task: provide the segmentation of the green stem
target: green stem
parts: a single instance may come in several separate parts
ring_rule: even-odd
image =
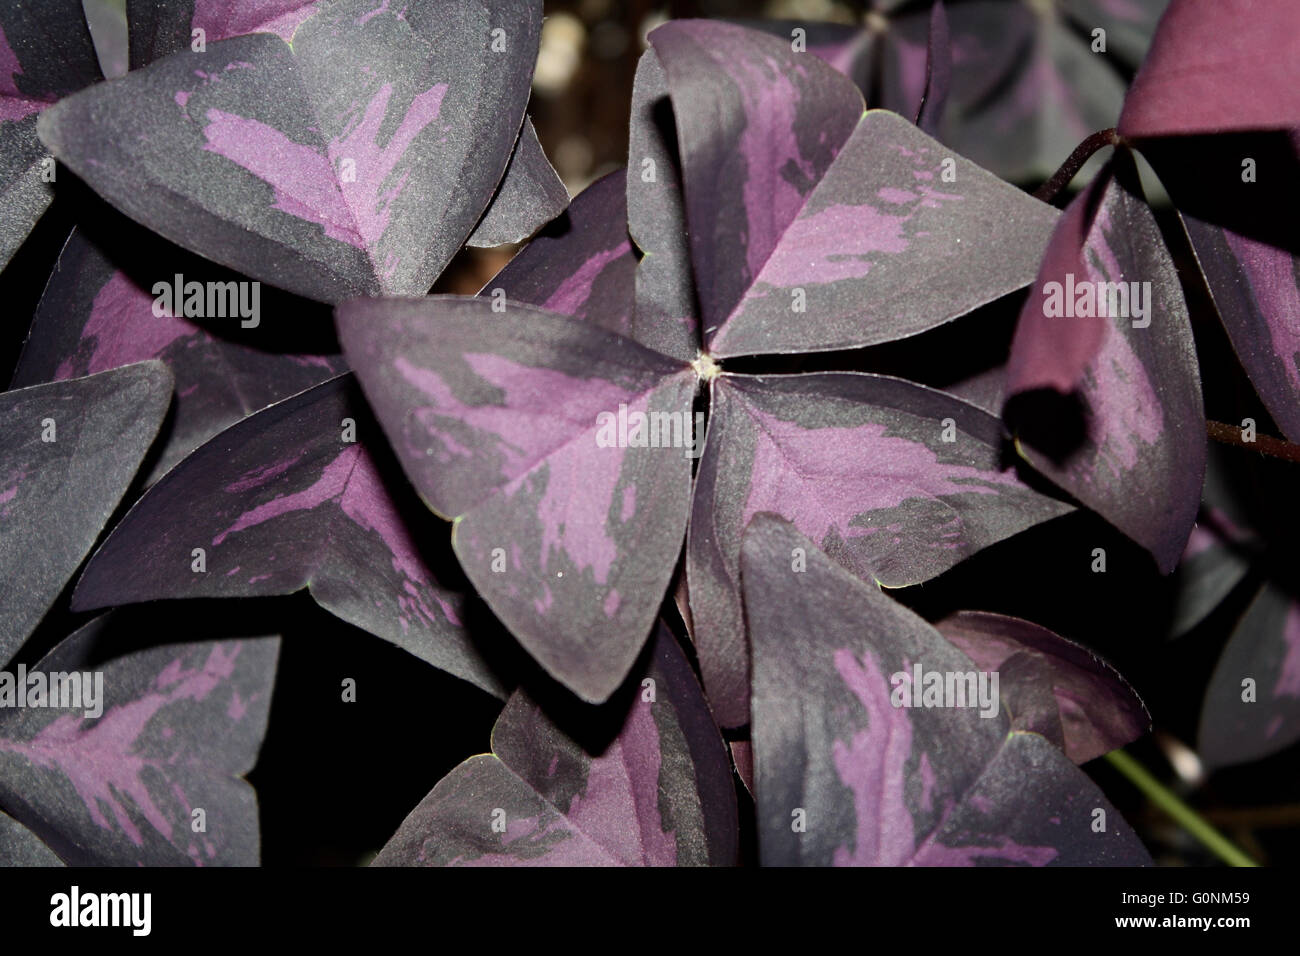
[[[1124,750],[1118,749],[1105,754],[1105,758],[1154,803],[1227,864],[1239,867],[1253,867],[1258,865],[1241,850],[1222,835],[1208,822],[1150,774],[1148,770]]]

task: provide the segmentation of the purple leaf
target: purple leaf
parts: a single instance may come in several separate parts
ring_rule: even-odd
[[[1120,153],[1089,188],[1074,200],[1050,246],[1017,327],[1007,376],[1008,420],[1016,428],[1019,451],[1034,467],[1152,553],[1162,574],[1171,571],[1183,551],[1196,516],[1205,468],[1205,423],[1194,340],[1177,273],[1127,156]],[[1043,395],[1021,394],[1045,389],[1069,396],[1078,406],[1045,401]]]
[[[34,3],[7,3],[0,7],[0,269],[7,263],[52,201],[53,164],[36,135],[37,114],[55,101],[102,78],[80,0],[40,0]]]
[[[860,116],[849,85],[817,60],[793,53],[775,38],[723,24],[671,23],[654,32],[652,40],[669,77],[682,152],[690,237],[709,353],[720,356],[816,351],[864,346],[910,336],[943,323],[1029,283],[1058,213],[954,154],[893,113],[875,110]]]
[[[1264,587],[1241,619],[1223,651],[1207,689],[1200,721],[1198,752],[1207,766],[1216,768],[1260,759],[1285,749],[1300,739],[1300,603],[1287,589],[1273,582]]]
[[[95,648],[107,621],[100,617],[72,635],[26,674],[26,686],[11,688],[30,701],[35,689],[59,680],[63,692],[80,687],[81,697],[68,696],[73,705],[0,709],[0,802],[70,864],[85,866],[256,865],[260,854],[256,796],[241,777],[253,768],[264,735],[280,642],[274,637],[163,645],[105,661]]]
[[[588,323],[518,305],[496,315],[488,300],[438,296],[415,300],[357,300],[337,308],[342,346],[412,483],[435,513],[455,519],[453,543],[462,567],[480,595],[535,659],[554,677],[588,702],[602,702],[622,682],[648,635],[674,569],[689,511],[691,446],[698,429],[690,410],[697,377],[693,369]],[[648,446],[661,432],[666,443],[679,438],[683,447]]]
[[[1210,503],[1209,488],[1213,474],[1212,468],[1207,474],[1207,492],[1198,519],[1172,578],[1173,604],[1168,633],[1170,637],[1178,637],[1190,631],[1209,615],[1243,581],[1251,567],[1251,560],[1261,549],[1260,543],[1253,533],[1236,525],[1228,514]]]
[[[11,391],[0,396],[0,432],[6,439],[0,450],[0,594],[0,666],[9,661],[48,609],[89,550],[128,487],[165,416],[172,392],[172,376],[160,362],[146,362],[84,378]]]
[[[307,588],[316,602],[344,620],[500,697],[505,693],[462,629],[462,598],[440,584],[415,539],[406,515],[422,516],[400,478],[385,472],[382,439],[349,375],[331,380],[242,420],[211,439],[160,480],[120,522],[89,563],[72,598],[75,609],[85,610],[160,599],[281,595]]]
[[[67,98],[42,116],[39,126],[45,144],[90,185],[129,216],[184,247],[258,279],[320,301],[334,302],[361,294],[423,294],[477,225],[506,168],[521,127],[540,25],[540,5],[532,0],[508,0],[489,8],[469,2],[450,18],[435,0],[413,0],[401,10],[374,6],[373,0],[336,0],[297,27],[291,47],[275,34],[259,33],[211,43],[203,54],[184,50],[115,81]]]
[[[993,613],[963,610],[934,625],[947,640],[968,656],[980,670],[999,673],[1003,706],[1009,710],[1012,730],[1037,733],[1055,745],[1079,765],[1136,740],[1150,729],[1150,718],[1140,698],[1118,672],[1086,648],[1028,621]]]
[[[1092,31],[1099,27],[1105,30],[1107,55],[1117,58],[1123,66],[1134,70],[1140,65],[1149,47],[1160,17],[1169,4],[1169,0],[1062,0],[1061,7],[1063,13],[1084,35],[1091,36]]]
[[[776,19],[736,19],[735,23],[746,28],[771,34],[784,40],[792,46],[801,39],[805,51],[816,56],[850,79],[865,96],[870,91],[873,81],[874,52],[877,34],[871,29],[842,23]]]
[[[998,705],[992,679],[918,616],[844,570],[786,523],[768,514],[755,519],[745,537],[742,564],[746,606],[754,652],[753,729],[760,857],[763,865],[1149,865],[1150,858],[1129,827],[1087,776],[1041,736],[1014,729]],[[806,555],[806,571],[793,573],[791,557],[799,549]],[[1098,810],[1105,812],[1105,832],[1093,832]],[[943,697],[945,686],[963,689],[963,697]]]
[[[626,218],[629,233],[644,255],[635,269],[635,315],[630,336],[648,347],[690,362],[700,350],[699,311],[691,262],[676,131],[667,78],[653,49],[647,49],[639,59],[633,87],[626,180]]]
[[[916,119],[917,126],[930,137],[937,137],[939,125],[952,84],[952,50],[948,20],[942,0],[936,0],[931,11],[927,49],[925,94]]]
[[[1278,210],[1300,208],[1300,129],[1262,133],[1180,138],[1143,144],[1143,152],[1151,161],[1174,200],[1201,269],[1237,355],[1271,416],[1288,439],[1300,441],[1300,246],[1288,217],[1278,215]],[[1185,160],[1191,150],[1198,156],[1194,171]]]
[[[982,548],[1071,510],[1070,506],[1032,491],[1004,466],[1001,424],[989,414],[945,394],[906,381],[875,375],[830,373],[763,378],[725,374],[714,380],[709,435],[697,480],[687,553],[694,637],[711,702],[724,727],[745,723],[750,685],[739,582],[742,531],[757,512],[775,512],[788,519],[855,574],[888,587],[903,587],[931,579]]]
[[[1295,66],[1300,60],[1300,6],[1290,0],[1222,0],[1213,4],[1192,0],[1173,0],[1161,20],[1146,58],[1133,81],[1117,127],[1122,136],[1133,138],[1238,130],[1300,127],[1300,87]]]
[[[818,59],[791,51],[791,43],[731,24],[686,20],[669,22],[653,31],[650,40],[664,72],[673,101],[691,249],[706,344],[728,319],[858,123],[863,99],[851,82]]]
[[[13,382],[18,387],[88,375],[151,358],[163,359],[176,379],[175,409],[145,482],[152,484],[192,450],[229,425],[255,411],[345,371],[341,357],[300,354],[278,354],[258,347],[270,330],[260,328],[262,316],[302,311],[303,301],[267,302],[272,308],[262,309],[260,289],[252,319],[234,314],[205,326],[180,314],[154,314],[156,299],[142,271],[125,272],[85,233],[76,229],[67,241],[36,312]],[[205,279],[231,280],[232,276],[215,274],[209,266],[200,277],[187,269],[184,284]],[[152,274],[173,292],[175,274],[158,270]],[[130,236],[156,255],[159,244],[134,234]],[[169,295],[168,303],[185,297]],[[170,312],[182,312],[178,302]]]
[[[523,242],[565,210],[569,202],[568,192],[547,159],[530,120],[526,117],[503,178],[489,206],[467,241],[470,246],[489,247]]]
[[[92,37],[101,70],[106,78],[115,78],[126,74],[129,68],[129,50],[128,27],[124,0],[82,0],[83,11]]]
[[[404,822],[376,859],[375,866],[673,866],[732,865],[737,860],[737,810],[729,758],[690,666],[667,629],[660,624],[645,677],[601,709],[543,708],[521,691],[511,697],[492,731],[492,753],[469,758],[441,781]]]
[[[943,141],[975,163],[1011,181],[1042,180],[1051,175],[1079,141],[1096,130],[1113,126],[1120,110],[1125,88],[1123,76],[1112,61],[1109,45],[1106,53],[1093,53],[1091,31],[1099,26],[1109,33],[1122,22],[1113,12],[1084,16],[1083,6],[1074,2],[1031,6],[1015,0],[952,3],[947,9],[953,60],[952,94],[938,127]],[[881,105],[914,117],[925,87],[930,11],[923,9],[891,18],[885,37]],[[1161,1],[1139,0],[1127,4],[1131,12],[1147,12]]]
[[[31,831],[0,810],[0,867],[56,867],[64,865],[57,855]]]
[[[125,0],[130,29],[130,61],[133,69],[137,69],[178,51],[191,49],[198,41],[195,31],[201,31],[204,45],[238,36],[261,32],[277,34],[287,43],[292,41],[297,27],[319,9],[329,4],[330,0]]]
[[[624,175],[621,169],[595,182],[576,197],[565,214],[524,247],[478,294],[499,302],[501,289],[508,303],[525,304],[581,319],[614,332],[630,336],[633,325],[634,286],[637,263],[628,234],[624,194]]]

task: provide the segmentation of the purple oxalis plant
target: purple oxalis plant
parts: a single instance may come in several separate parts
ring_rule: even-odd
[[[755,511],[779,508],[856,570],[896,587],[926,580],[979,549],[1069,508],[1032,490],[1001,465],[999,425],[976,407],[903,381],[835,374],[775,378],[720,370],[733,357],[855,348],[918,334],[1024,285],[1054,221],[1055,212],[948,152],[894,113],[863,111],[860,94],[843,76],[780,41],[739,27],[709,22],[678,22],[654,31],[634,102],[666,101],[673,111],[681,165],[659,150],[638,158],[635,147],[666,131],[634,131],[628,178],[628,229],[645,252],[627,303],[593,325],[570,316],[584,300],[579,292],[633,251],[583,227],[569,234],[570,247],[589,235],[596,248],[581,260],[569,249],[570,287],[548,291],[541,311],[511,301],[512,269],[479,299],[357,300],[338,309],[343,347],[413,483],[436,512],[455,519],[454,547],[478,593],[551,674],[588,701],[602,701],[622,682],[645,639],[671,576],[688,522],[687,573],[698,652],[712,706],[726,725],[746,723],[748,677],[737,573],[741,530]],[[638,415],[645,421],[678,422],[678,441],[635,439],[625,422]],[[694,396],[709,387],[708,438],[695,434]],[[701,453],[699,473],[692,493],[690,461]],[[535,261],[523,291],[539,288]]]
[[[1136,690],[1067,628],[955,605],[922,617],[915,585],[960,576],[979,552],[1067,514],[1095,513],[1146,551],[1177,597],[1168,635],[1197,632],[1245,595],[1199,713],[1202,758],[1216,767],[1275,754],[1300,737],[1300,618],[1283,534],[1239,515],[1207,453],[1207,396],[1181,254],[1146,201],[1132,154],[1140,150],[1161,176],[1239,360],[1284,436],[1297,437],[1296,245],[1270,210],[1295,184],[1255,191],[1256,177],[1297,174],[1296,11],[1280,0],[1199,4],[1151,1],[871,3],[863,29],[677,20],[653,30],[635,71],[627,163],[569,201],[525,112],[543,11],[531,0],[126,0],[127,41],[104,83],[80,4],[0,4],[0,263],[16,250],[52,197],[47,150],[109,204],[76,222],[41,298],[0,415],[0,667],[79,678],[80,699],[9,709],[30,688],[0,671],[0,857],[29,865],[248,865],[260,859],[257,799],[247,781],[264,737],[281,642],[258,628],[175,643],[123,635],[121,611],[65,628],[68,614],[171,599],[283,597],[302,590],[332,614],[503,702],[487,752],[451,768],[397,828],[376,865],[734,865],[746,853],[743,804],[752,795],[758,860],[765,865],[1149,865],[1148,850],[1080,766],[1135,741],[1152,723]],[[990,338],[997,309],[1019,317],[996,366],[937,388],[925,368],[882,375],[869,357],[958,329]],[[531,240],[476,296],[425,295],[459,250]],[[1117,150],[1062,212],[998,178],[1030,179],[1116,116],[1039,193],[1049,200],[1100,144]],[[1190,148],[1234,185],[1209,196],[1177,162]],[[541,670],[509,656],[508,632]]]

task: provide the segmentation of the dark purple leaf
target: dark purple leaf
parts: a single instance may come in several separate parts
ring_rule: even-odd
[[[50,178],[54,166],[36,135],[37,114],[55,101],[102,78],[80,0],[40,0],[28,3],[6,3],[0,7],[0,269],[7,263],[54,198]]]
[[[57,855],[31,831],[0,810],[0,867],[56,867],[64,865]]]
[[[12,384],[19,387],[91,374],[150,358],[163,359],[176,379],[175,410],[146,480],[150,485],[204,441],[244,416],[347,370],[340,356],[278,354],[258,347],[272,331],[260,324],[272,315],[281,327],[306,304],[299,300],[273,302],[274,293],[259,289],[255,316],[246,319],[234,314],[206,325],[180,315],[154,313],[156,298],[142,272],[124,272],[88,235],[77,229],[69,238],[38,307]],[[205,268],[201,276],[187,270],[182,282],[236,279]],[[171,269],[152,273],[166,286],[175,287]]]
[[[774,38],[728,25],[690,22],[663,26],[651,36],[668,76],[682,149],[691,244],[709,352],[716,356],[815,351],[871,345],[912,335],[941,324],[1030,282],[1057,216],[1056,211],[962,159],[892,112],[874,110],[861,116],[850,85],[818,60],[795,54]]]
[[[635,269],[635,313],[630,337],[665,354],[691,362],[700,350],[699,311],[691,262],[675,124],[667,80],[653,48],[640,56],[634,81],[630,122],[625,208],[628,232],[644,255]]]
[[[996,418],[951,396],[903,380],[873,375],[828,373],[764,378],[724,374],[713,381],[710,429],[698,476],[688,543],[687,562],[695,641],[709,698],[724,727],[745,723],[750,685],[739,579],[742,533],[756,512],[775,512],[788,519],[855,574],[890,588],[912,585],[936,576],[982,548],[1072,509],[1027,487],[1005,466],[1001,426]]]
[[[650,38],[671,94],[682,167],[686,218],[706,344],[711,341],[743,298],[855,127],[862,113],[862,98],[851,82],[818,59],[792,51],[791,43],[735,25],[712,21],[672,21],[654,30]],[[640,102],[654,102],[653,72],[642,74],[649,87]],[[636,158],[629,165],[635,175]]]
[[[1172,570],[1184,549],[1196,516],[1205,468],[1205,424],[1195,346],[1178,275],[1126,155],[1120,154],[1121,167],[1109,164],[1098,179],[1073,202],[1054,238],[1023,310],[1013,343],[1006,390],[1010,402],[1027,393],[1018,405],[1008,404],[1007,415],[1018,436],[1017,448],[1034,467],[1151,552],[1162,574]],[[1076,407],[1043,400],[1044,389],[1070,396]]]
[[[568,192],[547,159],[538,139],[531,120],[526,117],[503,178],[489,206],[467,241],[469,246],[488,247],[523,242],[565,210],[569,202]]]
[[[192,49],[200,38],[195,32],[200,30],[204,45],[237,36],[260,32],[275,33],[287,43],[292,41],[297,27],[320,8],[328,5],[329,0],[125,0],[130,30],[130,60],[132,68],[138,69],[175,52]]]
[[[1252,134],[1218,135],[1190,139],[1181,137],[1143,144],[1143,152],[1153,163],[1176,205],[1200,267],[1235,350],[1266,408],[1286,437],[1300,442],[1300,244],[1289,218],[1278,211],[1300,208],[1300,129]],[[1185,160],[1192,151],[1198,157],[1194,167]]]
[[[1252,556],[1259,550],[1259,543],[1250,532],[1235,525],[1226,513],[1206,503],[1203,508],[1173,575],[1174,598],[1168,633],[1170,637],[1178,637],[1190,631],[1210,614],[1244,579],[1250,569]]]
[[[92,37],[101,71],[107,79],[123,76],[129,70],[129,44],[125,5],[124,0],[83,0],[82,6]]]
[[[1017,0],[984,0],[953,3],[947,7],[953,58],[951,93],[946,113],[939,123],[940,139],[967,158],[1011,181],[1045,180],[1083,138],[1097,130],[1113,126],[1121,107],[1126,84],[1110,53],[1093,53],[1091,30],[1099,26],[1109,32],[1121,21],[1112,12],[1082,17],[1083,7],[1073,2],[1032,6]],[[929,23],[928,10],[924,8],[892,18],[886,36],[880,105],[914,117],[925,87]],[[1148,0],[1128,4],[1131,12],[1140,13],[1160,4]]]
[[[521,126],[540,29],[541,5],[533,0],[508,0],[488,8],[475,1],[458,6],[454,17],[436,0],[413,0],[400,10],[374,6],[371,0],[336,0],[297,27],[292,47],[273,33],[259,33],[211,43],[203,54],[184,50],[118,80],[67,98],[42,116],[39,126],[45,144],[103,196],[133,218],[182,246],[253,277],[320,301],[335,302],[358,294],[423,294],[476,226],[504,173]]]
[[[48,609],[89,550],[125,492],[167,413],[173,382],[165,365],[150,361],[88,377],[7,392],[0,397],[0,523],[0,655],[0,667],[9,661]]]
[[[1238,624],[1222,654],[1207,689],[1200,721],[1198,753],[1207,766],[1214,768],[1256,760],[1278,752],[1300,740],[1300,604],[1294,595],[1277,583],[1266,584]]]
[[[1150,858],[1130,828],[1087,776],[1042,737],[1012,728],[993,691],[993,680],[928,624],[875,588],[849,574],[784,521],[765,515],[755,519],[745,537],[742,571],[754,653],[753,730],[760,857],[763,865],[1149,865]],[[984,687],[984,699],[929,697],[930,701],[968,706],[895,706],[911,702],[912,691],[933,691],[928,673],[955,687]],[[806,571],[791,570],[796,551],[806,556]],[[1104,833],[1093,829],[1104,818]]]
[[[41,683],[82,688],[72,707],[44,706],[0,709],[0,802],[70,864],[85,866],[257,865],[260,852],[257,803],[253,790],[241,777],[253,768],[264,735],[280,642],[273,637],[163,645],[105,661],[93,651],[106,619],[101,617],[75,633],[27,673],[27,686],[14,689],[31,699],[34,671],[42,675]],[[75,675],[70,684],[55,675]]]
[[[938,127],[946,105],[952,82],[952,51],[949,27],[946,13],[942,0],[936,0],[931,11],[927,49],[925,94],[916,119],[917,126],[930,137],[938,136]]]
[[[1074,643],[1041,626],[1014,617],[978,611],[962,611],[940,621],[934,627],[983,671],[998,671],[1003,706],[1008,710],[1012,729],[1040,734],[1059,748],[1076,764],[1081,764],[1134,741],[1150,728],[1150,718],[1142,701],[1116,670],[1084,647]]]
[[[1085,35],[1091,36],[1092,31],[1099,27],[1106,31],[1106,55],[1115,57],[1126,68],[1135,69],[1140,65],[1149,47],[1159,19],[1170,0],[1061,0],[1062,13]]]
[[[488,299],[439,296],[416,300],[357,300],[337,308],[342,346],[411,481],[434,512],[455,519],[453,543],[462,566],[478,592],[521,643],[549,673],[588,702],[602,702],[622,683],[651,629],[680,549],[689,509],[691,436],[698,431],[690,410],[697,376],[692,368],[585,322],[518,305],[495,314]],[[681,447],[637,447],[653,422],[676,423]]]
[[[543,708],[521,691],[510,699],[492,731],[492,753],[470,758],[446,775],[404,822],[376,859],[374,865],[425,866],[675,866],[730,865],[736,862],[738,822],[731,768],[724,744],[687,661],[668,630],[660,624],[646,675],[600,709]]]
[[[1300,6],[1292,0],[1222,0],[1210,4],[1197,0],[1173,0],[1161,19],[1147,55],[1132,84],[1117,127],[1122,136],[1133,138],[1250,129],[1290,128],[1300,126],[1300,84],[1296,66],[1300,61]]]
[[[419,510],[398,474],[386,474],[377,451],[383,443],[351,377],[343,375],[266,409],[219,433],[161,479],[120,522],[89,563],[72,597],[75,609],[85,610],[160,599],[281,595],[307,588],[316,602],[344,620],[500,697],[505,693],[462,627],[463,599],[440,584],[408,527],[403,511]],[[202,571],[197,571],[196,549],[202,549]]]
[[[794,49],[797,42],[802,42],[804,52],[813,54],[847,77],[866,95],[872,86],[875,42],[877,34],[871,29],[842,23],[794,20],[752,19],[737,19],[735,23],[746,28],[761,31],[783,39]]]
[[[575,197],[567,212],[528,244],[480,291],[479,296],[495,299],[501,309],[499,288],[505,294],[506,302],[534,306],[581,319],[628,336],[633,325],[634,287],[637,264],[627,229],[623,172],[619,170],[597,181]]]

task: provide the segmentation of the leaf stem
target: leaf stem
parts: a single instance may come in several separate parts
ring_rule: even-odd
[[[1049,203],[1066,187],[1092,155],[1105,146],[1117,146],[1124,142],[1113,127],[1093,133],[1081,143],[1066,160],[1054,175],[1033,194],[1036,198]]]
[[[1210,438],[1219,442],[1232,445],[1284,460],[1300,463],[1300,445],[1267,435],[1257,435],[1253,442],[1246,441],[1241,437],[1241,428],[1228,424],[1207,419],[1207,433]]]
[[[1158,807],[1166,813],[1217,856],[1229,865],[1237,867],[1256,867],[1256,863],[1234,844],[1217,831],[1213,826],[1155,778],[1146,768],[1124,750],[1118,749],[1105,754],[1105,759],[1119,771]]]

